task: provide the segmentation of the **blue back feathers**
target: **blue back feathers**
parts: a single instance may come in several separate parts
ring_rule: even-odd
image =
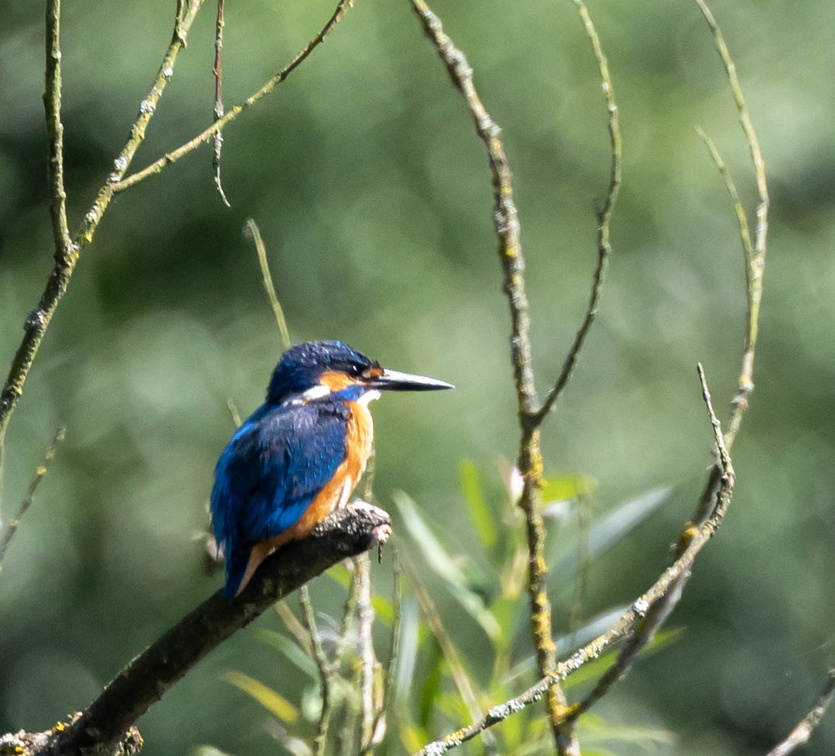
[[[277,536],[297,523],[324,485],[330,480],[346,456],[345,437],[349,411],[342,401],[326,398],[311,403],[285,406],[265,404],[249,417],[233,436],[217,462],[211,501],[212,519],[216,538],[223,547],[226,559],[226,581],[224,596],[234,597],[245,571],[251,548],[255,543]]]

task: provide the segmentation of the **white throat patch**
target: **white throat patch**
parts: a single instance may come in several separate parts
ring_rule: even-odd
[[[377,399],[381,396],[381,392],[377,390],[371,390],[364,393],[357,401],[357,403],[363,406],[367,407],[370,402]]]

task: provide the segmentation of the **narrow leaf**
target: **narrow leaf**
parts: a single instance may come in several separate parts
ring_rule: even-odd
[[[229,671],[222,678],[248,694],[270,712],[287,724],[294,724],[298,719],[299,713],[296,707],[285,698],[271,688],[241,672],[235,671]]]
[[[451,594],[482,628],[491,640],[500,637],[501,630],[496,620],[486,607],[481,597],[470,589],[464,574],[432,532],[422,517],[413,501],[404,492],[395,492],[394,499],[413,540],[420,549],[427,564],[437,575],[443,579],[447,588]]]
[[[493,515],[484,497],[479,478],[478,470],[473,462],[469,460],[462,460],[459,466],[459,470],[462,492],[468,507],[470,518],[483,544],[488,548],[492,547],[496,542],[497,534]]]

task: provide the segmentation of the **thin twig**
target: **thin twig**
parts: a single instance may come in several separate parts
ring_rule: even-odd
[[[5,534],[0,544],[0,571],[6,553],[23,517],[33,503],[34,496],[54,457],[58,446],[64,439],[66,428],[60,427],[55,434],[45,453],[42,463],[37,469],[34,477],[30,484],[25,497],[15,517],[10,520]]]
[[[60,26],[61,0],[46,0],[46,66],[44,102],[49,149],[48,169],[51,192],[51,213],[56,263],[65,265],[69,263],[73,254],[72,243],[68,227],[66,207],[66,194],[64,185],[63,126],[61,119],[62,82],[61,65]]]
[[[186,7],[178,6],[172,38],[148,95],[142,102],[126,143],[116,159],[112,170],[82,222],[81,228],[69,248],[70,255],[58,258],[60,249],[56,248],[56,263],[49,276],[37,307],[29,313],[24,323],[24,335],[14,357],[0,397],[0,449],[12,414],[22,393],[28,375],[55,311],[67,288],[82,250],[92,241],[99,224],[113,197],[113,186],[122,179],[145,136],[146,130],[165,88],[172,77],[178,55],[185,45],[188,32],[204,0],[191,0]],[[48,109],[57,107],[54,102]],[[62,237],[61,248],[65,245]],[[58,7],[56,3],[49,7]]]
[[[222,96],[222,62],[223,34],[225,25],[224,14],[224,0],[217,0],[217,10],[215,34],[215,53],[213,71],[215,82],[215,97],[213,113],[215,122],[222,118],[224,111]],[[221,179],[221,156],[223,140],[223,133],[219,130],[213,137],[213,158],[212,162],[215,186],[223,203],[229,208],[230,204],[223,189]]]
[[[596,317],[601,293],[611,251],[610,230],[612,216],[622,180],[622,141],[619,120],[619,113],[607,60],[597,32],[583,0],[573,0],[576,6],[593,49],[606,102],[608,114],[608,129],[610,145],[610,176],[605,202],[598,212],[598,259],[589,300],[585,317],[562,367],[560,374],[535,417],[540,424],[551,411],[570,380],[589,331]]]
[[[751,121],[747,106],[739,81],[735,64],[731,56],[722,32],[705,0],[695,0],[714,36],[715,45],[724,66],[742,130],[748,145],[754,168],[759,202],[756,212],[757,219],[753,254],[746,260],[747,294],[748,309],[742,365],[738,382],[738,389],[732,403],[731,415],[727,424],[726,443],[731,447],[748,405],[748,398],[754,387],[753,378],[754,358],[758,335],[759,319],[763,288],[763,279],[767,244],[769,197],[765,166],[756,132]]]
[[[354,645],[354,628],[360,589],[358,575],[358,566],[355,558],[346,562],[351,578],[343,610],[343,616],[335,653],[335,658],[338,669],[343,667],[348,650]]]
[[[746,215],[738,200],[733,182],[717,150],[706,140],[709,152],[725,183],[732,200],[739,224],[744,256],[746,283],[746,320],[743,351],[737,390],[732,398],[730,416],[726,426],[725,443],[731,448],[749,405],[749,398],[754,389],[753,376],[755,353],[758,336],[767,243],[769,198],[765,166],[756,132],[752,124],[733,61],[721,30],[704,0],[695,0],[713,34],[715,45],[726,71],[729,87],[732,93],[739,120],[752,160],[759,199],[755,235],[752,243]],[[709,515],[720,474],[719,466],[714,466],[693,515],[693,524],[698,525]]]
[[[678,604],[689,576],[688,572],[683,572],[682,577],[673,584],[672,589],[668,591],[648,608],[646,613],[636,624],[614,664],[600,677],[592,691],[579,703],[573,707],[571,718],[575,720],[595,703],[605,696],[614,684],[628,672],[638,655],[652,640],[657,632]],[[720,422],[714,411],[706,378],[702,365],[698,363],[697,368],[704,401],[712,428],[722,471],[720,487],[717,494],[714,515],[720,519],[724,516],[733,494],[735,476],[730,456],[725,445]]]
[[[305,629],[303,624],[299,621],[286,601],[276,601],[275,608],[276,612],[285,628],[295,639],[299,646],[306,655],[313,656],[313,648],[310,641],[309,634]]]
[[[474,719],[482,718],[482,710],[471,679],[465,667],[457,648],[444,627],[431,596],[421,583],[411,562],[404,553],[403,558],[403,567],[424,618],[439,647],[461,699]],[[485,753],[492,754],[498,753],[495,739],[490,732],[484,732],[483,742]]]
[[[233,121],[242,113],[270,93],[288,77],[323,41],[353,5],[353,0],[340,0],[335,11],[326,24],[304,49],[298,53],[291,63],[280,71],[241,104],[233,107],[227,111],[207,129],[186,143],[166,154],[145,168],[120,181],[112,190],[116,193],[120,193],[149,177],[158,174],[165,168],[195,150],[202,144],[208,142],[228,124]]]
[[[814,729],[818,725],[825,714],[835,695],[835,668],[829,670],[826,683],[814,707],[798,724],[789,734],[789,735],[769,752],[767,756],[786,756],[794,751],[798,746],[807,743]]]
[[[385,735],[387,710],[395,680],[401,639],[402,625],[402,610],[404,593],[403,584],[403,570],[398,551],[394,546],[393,592],[394,614],[391,640],[387,662],[387,669],[381,703],[372,730],[372,744],[376,745],[380,743]]]
[[[420,754],[436,756],[475,736],[542,697],[548,689],[599,655],[616,641],[632,633],[641,634],[637,626],[642,619],[650,616],[650,622],[643,630],[644,634],[658,618],[664,619],[680,596],[695,558],[721,525],[733,491],[733,474],[728,453],[748,404],[747,397],[753,387],[752,377],[762,291],[762,276],[766,249],[768,194],[764,166],[755,132],[749,118],[733,64],[719,29],[703,0],[696,0],[714,33],[719,51],[726,68],[744,133],[748,142],[754,164],[760,201],[757,212],[758,220],[753,258],[746,260],[748,305],[746,338],[738,390],[734,396],[728,430],[720,439],[715,436],[718,425],[713,425],[715,415],[709,402],[709,392],[705,398],[714,432],[719,459],[712,469],[700,503],[705,515],[687,525],[679,538],[675,560],[656,581],[609,630],[559,664],[555,673],[544,678],[521,695],[499,706],[491,708],[486,717],[425,747]],[[568,717],[575,718],[579,713],[575,710],[568,713]],[[616,679],[614,666],[610,673]]]
[[[732,203],[739,227],[740,237],[744,253],[746,277],[746,282],[749,279],[754,252],[747,216],[741,201],[733,179],[713,140],[698,126],[695,131],[705,144],[712,160],[724,182]]]
[[[530,600],[531,627],[540,675],[552,675],[556,667],[556,650],[552,636],[551,606],[546,587],[547,568],[544,553],[544,527],[539,504],[543,465],[540,447],[540,432],[536,422],[537,400],[532,363],[529,309],[524,280],[524,265],[517,208],[513,199],[512,176],[500,135],[501,131],[484,106],[473,83],[473,72],[466,58],[444,31],[442,23],[423,0],[411,0],[412,5],[437,53],[444,64],[453,84],[462,95],[475,124],[476,132],[487,148],[494,192],[494,223],[504,280],[503,289],[508,299],[511,321],[511,356],[521,432],[517,465],[524,482],[519,505],[525,515],[529,554],[529,574],[528,589]],[[560,687],[555,685],[548,692],[548,711],[559,753],[563,756],[579,755],[579,748],[571,732],[561,730],[557,724],[567,706],[567,701]]]
[[[271,274],[265,246],[259,229],[254,219],[250,218],[245,222],[244,235],[254,243],[262,276],[263,285],[267,295],[280,333],[284,349],[289,349],[292,345],[284,312],[277,295]]]
[[[363,554],[356,558],[358,587],[358,601],[357,605],[359,620],[358,630],[359,652],[361,667],[360,685],[361,721],[360,755],[370,753],[372,746],[373,727],[376,717],[373,693],[374,675],[376,663],[373,642],[373,632],[374,611],[371,601],[371,566],[368,554]]]
[[[316,756],[324,756],[326,749],[331,710],[331,684],[334,674],[334,670],[324,651],[315,619],[314,612],[307,585],[303,585],[300,590],[300,601],[302,609],[302,618],[310,639],[313,654],[319,673],[321,688],[321,707],[314,744],[314,752]]]

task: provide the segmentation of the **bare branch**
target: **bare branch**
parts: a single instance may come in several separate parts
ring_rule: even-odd
[[[325,756],[331,709],[331,684],[334,673],[333,667],[326,657],[316,623],[307,585],[303,585],[300,590],[300,598],[303,622],[309,636],[314,658],[319,672],[321,688],[321,709],[314,744],[314,753],[318,756]]]
[[[504,280],[503,289],[507,297],[511,319],[511,355],[521,431],[518,466],[524,482],[519,504],[525,515],[529,548],[529,590],[532,632],[540,674],[547,676],[554,673],[556,666],[556,650],[552,637],[551,606],[546,587],[547,566],[544,556],[544,526],[539,507],[539,494],[543,469],[539,429],[536,423],[537,400],[532,363],[529,309],[524,280],[524,258],[522,252],[518,215],[513,196],[511,171],[500,136],[501,130],[486,110],[474,86],[472,69],[465,56],[444,32],[442,23],[423,0],[411,0],[412,5],[437,53],[444,64],[452,82],[464,98],[479,137],[487,148],[494,192],[494,222]],[[571,733],[560,730],[556,724],[567,707],[567,701],[560,687],[555,685],[548,693],[548,712],[555,729],[554,736],[561,756],[579,754],[579,749]]]
[[[64,439],[66,428],[60,427],[56,432],[54,437],[46,451],[41,465],[37,468],[35,476],[30,484],[25,497],[15,517],[10,521],[6,532],[0,544],[0,570],[2,570],[2,563],[9,546],[17,531],[23,517],[33,503],[34,496],[41,482],[45,476],[54,457],[58,446]]]
[[[599,301],[611,251],[610,236],[610,225],[622,178],[622,141],[619,120],[619,111],[616,101],[607,60],[597,32],[583,0],[574,0],[593,49],[607,106],[611,161],[610,166],[610,177],[605,202],[598,212],[598,261],[593,277],[592,287],[585,317],[562,367],[559,377],[536,415],[536,422],[541,424],[554,407],[570,379],[589,331],[596,317]]]
[[[46,9],[46,66],[44,103],[49,147],[48,169],[51,192],[51,212],[56,264],[69,264],[73,253],[72,243],[69,232],[66,209],[66,196],[64,184],[63,127],[61,116],[62,82],[61,67],[60,26],[61,0],[47,0]]]
[[[224,108],[222,98],[222,62],[223,34],[225,25],[224,14],[224,0],[217,0],[217,8],[215,38],[215,53],[213,71],[215,82],[215,99],[213,113],[214,121],[220,120],[224,113]],[[223,138],[222,132],[218,131],[213,137],[213,157],[212,161],[215,185],[222,201],[229,208],[230,204],[223,189],[221,179],[221,157]]]
[[[641,650],[647,646],[675,608],[680,600],[689,575],[689,571],[684,571],[679,579],[656,601],[649,606],[645,614],[635,625],[616,661],[600,678],[591,693],[571,710],[571,718],[575,720],[595,703],[605,696],[613,685],[628,672]],[[720,463],[722,471],[721,485],[716,500],[716,513],[723,517],[732,496],[735,477],[730,456],[725,446],[720,423],[714,411],[703,367],[700,363],[697,367],[703,397],[714,434],[715,442],[719,451]]]
[[[814,729],[818,725],[825,714],[835,695],[835,668],[828,671],[828,678],[819,698],[814,707],[798,724],[789,734],[789,735],[769,752],[767,756],[786,756],[794,751],[798,746],[807,743]]]
[[[147,127],[156,110],[159,100],[172,76],[177,58],[185,44],[188,32],[204,0],[190,0],[186,6],[179,5],[172,39],[149,93],[142,102],[126,143],[114,162],[114,168],[100,189],[92,206],[84,218],[80,231],[70,246],[65,246],[63,229],[59,229],[55,254],[56,262],[36,308],[30,312],[24,323],[24,335],[13,359],[0,399],[0,450],[12,414],[22,393],[27,377],[55,311],[67,288],[82,249],[91,242],[98,226],[113,196],[113,187],[123,177],[145,136]],[[48,116],[52,111],[59,112],[60,101],[55,98],[56,89],[50,93],[49,87],[59,87],[60,73],[50,51],[47,63],[47,110],[50,132],[55,129],[55,119]],[[56,132],[51,134],[50,160],[53,186],[53,220],[55,219],[56,185],[58,178],[52,158],[61,159],[54,142]],[[48,14],[48,37],[53,37],[57,46],[58,35],[57,16],[51,19]],[[59,192],[58,201],[58,226],[61,227],[62,201]],[[58,10],[57,0],[53,0],[48,9]],[[70,250],[67,255],[62,254],[63,249]]]
[[[195,150],[202,144],[208,142],[228,124],[233,121],[243,112],[270,93],[288,77],[323,41],[353,5],[353,0],[340,0],[332,16],[321,30],[302,51],[298,53],[291,63],[280,71],[241,104],[233,107],[227,111],[208,128],[188,142],[163,156],[145,168],[118,182],[113,188],[114,193],[120,193],[149,177],[158,174],[165,168]]]
[[[355,560],[357,573],[358,593],[357,609],[359,618],[358,631],[358,639],[360,663],[360,691],[361,725],[360,752],[363,756],[371,752],[376,716],[373,693],[376,662],[372,635],[375,612],[371,602],[371,563],[368,554],[363,554]]]
[[[395,672],[397,668],[402,628],[403,584],[403,572],[399,554],[395,546],[394,550],[394,579],[393,592],[394,614],[390,647],[387,662],[387,669],[381,703],[372,730],[372,745],[380,744],[385,735],[387,710],[395,678]]]
[[[80,717],[60,732],[56,732],[48,747],[39,752],[43,756],[67,756],[117,740],[130,726],[178,680],[218,644],[252,621],[274,603],[343,559],[356,555],[386,541],[391,531],[390,519],[385,512],[363,502],[354,502],[329,516],[308,538],[283,547],[265,561],[240,597],[233,600],[225,599],[219,591],[188,615],[124,668]]]
[[[748,405],[748,398],[753,389],[753,371],[763,287],[763,279],[767,245],[769,195],[764,162],[757,137],[738,78],[735,64],[731,56],[722,32],[705,0],[695,0],[713,34],[716,47],[725,69],[743,133],[747,142],[754,167],[759,202],[756,213],[757,219],[753,253],[746,261],[747,294],[748,314],[742,365],[738,382],[738,389],[732,401],[732,407],[725,442],[731,447]]]

